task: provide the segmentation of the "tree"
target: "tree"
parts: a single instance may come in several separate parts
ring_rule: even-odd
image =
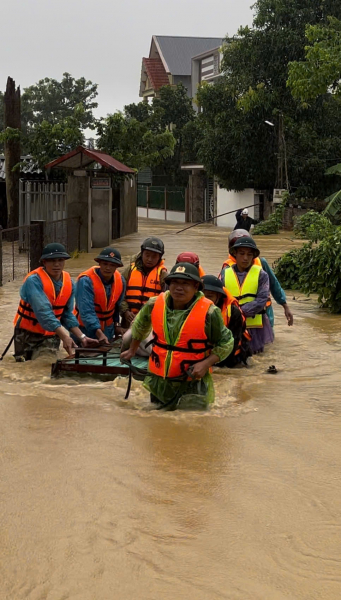
[[[19,182],[20,174],[17,166],[20,161],[21,149],[20,139],[21,129],[21,107],[20,86],[16,89],[14,80],[10,77],[8,77],[5,95],[4,96],[4,122],[5,130],[4,134],[5,150],[6,176],[6,195],[7,201],[8,227],[15,227],[19,225]]]
[[[325,197],[325,170],[333,161],[337,162],[341,140],[341,104],[330,102],[330,97],[317,98],[307,110],[293,97],[287,83],[290,62],[303,60],[304,56],[306,24],[328,24],[328,15],[341,18],[341,4],[333,0],[265,0],[258,0],[255,5],[255,15],[252,28],[246,27],[240,29],[237,35],[226,39],[223,48],[222,77],[220,83],[214,86],[203,85],[198,94],[198,100],[204,112],[198,117],[204,134],[199,146],[199,157],[204,163],[210,174],[216,174],[223,185],[231,189],[240,189],[251,186],[264,189],[273,188],[276,184],[276,168],[278,147],[276,127],[271,129],[264,123],[267,119],[277,126],[279,113],[283,113],[289,180],[298,197]]]
[[[76,79],[72,77],[69,73],[64,73],[61,82],[55,79],[45,78],[41,80],[36,84],[24,89],[22,100],[22,118],[24,130],[28,132],[29,130],[45,121],[51,124],[56,124],[69,117],[73,117],[75,109],[81,105],[83,109],[80,122],[82,129],[90,128],[94,128],[95,124],[95,119],[93,111],[99,105],[95,100],[97,96],[97,85],[87,80],[83,77]]]
[[[35,126],[30,132],[26,139],[27,150],[35,166],[43,170],[45,165],[56,158],[74,149],[78,146],[84,144],[84,135],[82,130],[83,118],[83,108],[81,104],[74,109],[73,114],[67,117],[62,118],[59,122],[55,123],[45,120]]]
[[[174,135],[169,131],[155,132],[150,129],[147,121],[140,122],[136,118],[128,117],[121,112],[117,112],[100,121],[97,128],[98,135],[97,144],[98,148],[112,155],[118,160],[133,168],[140,169],[147,166],[152,167],[157,166],[173,154],[175,143]]]
[[[309,25],[306,29],[306,37],[309,44],[305,49],[305,61],[295,61],[289,64],[289,70],[288,85],[291,90],[293,96],[298,100],[305,102],[313,100],[320,95],[326,94],[330,91],[337,96],[341,95],[341,21],[333,17],[329,17],[327,25]]]
[[[141,123],[146,124],[149,129],[156,133],[161,133],[165,131],[171,131],[175,140],[174,152],[158,163],[158,166],[154,165],[154,175],[163,177],[168,183],[172,184],[183,183],[185,175],[181,170],[181,165],[184,161],[184,143],[188,147],[188,138],[191,129],[187,129],[188,125],[194,122],[194,112],[191,99],[188,97],[186,89],[181,83],[176,86],[164,86],[160,89],[158,97],[153,99],[150,105],[142,102],[125,106],[124,113],[127,119],[135,119]]]

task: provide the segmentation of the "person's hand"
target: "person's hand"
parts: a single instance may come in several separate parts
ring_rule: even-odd
[[[133,321],[135,317],[134,313],[128,310],[124,314],[125,319],[130,323],[132,323],[132,321]]]
[[[202,379],[206,374],[209,368],[205,360],[197,363],[192,367],[191,372],[191,378],[194,379]]]
[[[115,329],[115,335],[116,337],[123,336],[123,334],[128,330],[120,326],[116,326]]]
[[[99,341],[100,340],[87,337],[80,339],[80,342],[82,346],[82,347],[87,348],[95,347],[99,345]]]
[[[292,326],[294,321],[293,315],[289,308],[287,304],[284,304],[283,306],[286,319],[287,319],[288,325],[288,326]]]
[[[63,339],[63,348],[65,349],[69,356],[72,356],[73,354],[73,349],[76,348],[77,348],[77,346],[73,339],[69,336],[65,336]]]
[[[109,344],[109,340],[108,339],[105,335],[102,330],[98,329],[96,332],[96,337],[99,343],[104,344]]]
[[[135,356],[135,352],[136,353],[133,349],[129,348],[129,349],[121,353],[120,358],[121,359],[127,360],[131,360],[132,357]]]

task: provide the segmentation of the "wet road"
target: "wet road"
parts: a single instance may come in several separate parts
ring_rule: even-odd
[[[150,410],[147,394],[136,381],[128,403],[124,402],[126,381],[102,382],[76,377],[51,381],[49,377],[50,356],[31,363],[15,364],[10,355],[0,365],[0,448],[1,475],[0,554],[0,600],[131,600],[184,599],[207,600],[339,600],[341,593],[341,493],[340,316],[330,316],[300,294],[287,295],[296,319],[294,328],[287,328],[282,309],[276,306],[276,341],[263,356],[255,357],[253,368],[214,373],[218,401],[209,413],[156,413]],[[122,239],[117,244],[125,259],[139,248],[142,239],[151,233],[161,235],[166,243],[166,264],[171,267],[178,252],[190,249],[198,253],[205,271],[217,273],[226,254],[227,232],[207,225],[176,236],[177,226],[142,222],[139,234]],[[11,336],[11,323],[17,304],[18,282],[0,288],[1,349]],[[257,239],[263,255],[271,261],[292,245],[290,234]],[[73,276],[92,264],[93,253],[68,262]],[[280,370],[276,376],[264,373],[271,363]]]

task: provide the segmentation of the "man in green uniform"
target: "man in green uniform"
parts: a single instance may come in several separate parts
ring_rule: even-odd
[[[198,270],[194,265],[187,263],[179,263],[174,266],[165,281],[170,290],[150,299],[140,311],[132,324],[132,341],[129,349],[120,356],[129,361],[135,354],[141,342],[153,331],[154,340],[152,354],[149,361],[149,372],[144,381],[144,386],[151,394],[151,401],[157,403],[162,407],[175,409],[178,405],[205,405],[214,402],[214,390],[213,381],[209,371],[213,365],[226,359],[233,350],[234,342],[232,334],[224,325],[220,309],[207,299],[201,291],[203,286]]]

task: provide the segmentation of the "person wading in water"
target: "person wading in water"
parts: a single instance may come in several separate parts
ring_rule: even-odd
[[[241,209],[236,212],[235,217],[237,222],[234,228],[235,230],[238,229],[244,229],[248,231],[250,231],[251,226],[256,224],[259,222],[249,216],[249,213],[247,208],[244,209]]]
[[[130,327],[135,317],[150,298],[158,295],[166,289],[165,279],[167,272],[163,259],[164,247],[163,241],[156,237],[152,237],[145,239],[141,246],[141,251],[133,260],[129,267],[124,270],[122,274],[127,284],[125,298],[121,304],[122,326],[126,331],[123,336],[122,348],[125,350],[129,347],[132,339]],[[138,355],[145,356],[149,356],[151,351],[149,344],[151,338],[149,336],[141,345],[138,351]]]
[[[88,338],[79,328],[78,321],[73,313],[74,303],[74,285],[69,274],[64,271],[65,261],[71,258],[62,244],[52,243],[45,246],[40,260],[43,265],[30,272],[26,277],[20,291],[20,302],[14,321],[15,329],[14,333],[15,357],[18,362],[32,359],[37,350],[44,348],[58,350],[61,340],[65,350],[71,355],[76,344],[65,329],[69,330],[79,341],[83,347],[93,346],[97,345],[99,341]]]
[[[146,338],[152,327],[153,337],[153,347],[148,366],[149,373],[144,380],[144,386],[151,394],[151,401],[157,403],[161,407],[175,409],[180,402],[191,402],[205,406],[214,401],[214,392],[213,381],[209,371],[213,365],[226,359],[233,350],[234,342],[232,334],[224,325],[220,309],[204,296],[201,290],[203,286],[198,270],[194,265],[187,263],[179,263],[174,266],[165,280],[170,290],[150,299],[137,315],[132,326],[132,341],[129,349],[121,354],[122,359],[129,360],[135,355],[141,341]]]
[[[263,351],[265,344],[272,343],[274,339],[273,331],[266,313],[266,305],[268,301],[270,292],[269,279],[267,273],[263,270],[261,266],[253,264],[255,258],[258,258],[260,253],[254,241],[251,237],[242,237],[237,240],[231,249],[231,253],[237,263],[225,267],[222,272],[221,277],[225,287],[238,301],[246,318],[246,325],[251,337],[250,346],[253,354]]]
[[[252,355],[250,348],[250,336],[246,330],[246,320],[239,305],[237,300],[232,295],[223,285],[222,281],[213,275],[207,275],[201,278],[204,286],[203,292],[206,298],[210,300],[220,309],[225,326],[231,331],[234,339],[234,345],[233,352],[222,362],[216,365],[223,368],[225,366],[230,368],[242,362],[246,364],[247,358]]]
[[[270,288],[270,292],[277,304],[282,306],[289,326],[293,326],[293,315],[287,303],[286,295],[277,278],[266,259],[263,257],[259,257],[254,259],[253,263],[262,267],[269,277]],[[242,237],[252,237],[245,229],[241,229],[231,232],[228,238],[229,246],[229,255],[223,264],[222,271],[226,266],[230,266],[236,263],[236,259],[230,254],[231,249],[237,240]],[[274,326],[274,313],[271,298],[269,298],[266,308],[266,313],[273,329]],[[219,278],[222,279],[222,273],[221,271]]]
[[[75,311],[81,331],[89,337],[96,338],[101,342],[107,343],[116,336],[121,335],[122,329],[119,324],[119,309],[125,294],[125,282],[122,276],[116,269],[123,266],[120,252],[114,248],[108,247],[103,249],[95,259],[99,266],[94,266],[80,274],[77,279],[76,294],[76,306]]]

